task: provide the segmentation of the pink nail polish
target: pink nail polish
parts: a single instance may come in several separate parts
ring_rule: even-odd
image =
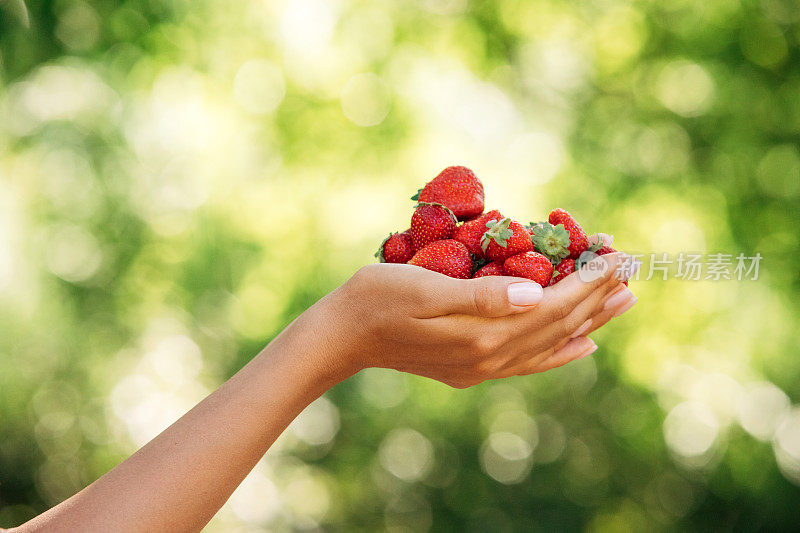
[[[634,297],[632,292],[629,289],[625,288],[616,293],[609,297],[604,304],[604,310],[608,310],[613,309],[621,305],[630,299]]]
[[[520,282],[510,284],[507,288],[508,301],[513,305],[522,306],[530,306],[538,304],[543,296],[543,290],[541,286],[534,282]]]
[[[585,358],[586,357],[594,353],[598,348],[599,347],[595,344],[585,352],[576,358],[577,359]]]
[[[613,317],[617,317],[619,316],[628,310],[636,304],[638,300],[635,296],[631,300],[622,306],[613,313]]]
[[[621,258],[621,262],[617,268],[616,277],[621,281],[626,281],[634,277],[641,267],[641,261],[626,254]]]
[[[575,338],[581,335],[587,331],[590,327],[592,323],[592,319],[590,318],[585,321],[571,336],[571,338]]]

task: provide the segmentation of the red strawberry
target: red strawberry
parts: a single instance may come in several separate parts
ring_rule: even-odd
[[[476,218],[475,220],[482,222],[484,225],[491,220],[498,220],[504,218],[499,210],[490,210]]]
[[[602,246],[602,247],[598,249],[595,253],[598,255],[604,255],[617,252],[617,250],[609,246],[605,245]],[[624,280],[623,282],[627,287],[628,285],[628,280]]]
[[[618,251],[609,246],[604,245],[598,249],[595,253],[598,255],[604,255],[617,252]]]
[[[552,263],[543,255],[533,251],[515,254],[504,261],[503,268],[505,275],[528,278],[536,282],[543,287],[548,286],[552,277],[553,269]]]
[[[499,261],[495,261],[485,265],[476,271],[472,277],[477,278],[487,276],[500,276],[504,275],[503,268],[503,263]]]
[[[586,254],[585,258],[579,258],[576,265],[578,269],[582,268],[583,264],[589,261],[595,257],[617,252],[617,250],[612,247],[602,244],[602,240],[595,243],[592,243],[588,251],[596,255]],[[628,280],[624,280],[623,282],[627,287],[628,283]]]
[[[589,248],[588,238],[585,232],[582,228],[575,220],[570,213],[560,208],[552,211],[548,216],[549,223],[555,226],[562,223],[564,227],[569,233],[570,240],[569,249],[569,257],[575,259],[579,257],[581,253]]]
[[[527,229],[521,224],[506,217],[497,221],[489,221],[486,223],[488,228],[481,241],[481,245],[487,258],[494,261],[497,260],[502,261],[513,255],[520,253],[535,250]]]
[[[487,229],[486,223],[492,220],[499,220],[503,218],[501,213],[495,209],[479,216],[473,220],[465,222],[458,226],[453,234],[452,238],[461,242],[467,247],[470,253],[480,258],[484,258],[484,253],[481,247],[481,240]]]
[[[575,260],[568,258],[562,259],[560,263],[554,268],[553,276],[549,284],[549,285],[553,285],[557,283],[567,276],[575,271]]]
[[[446,168],[428,183],[411,199],[426,202],[440,203],[451,209],[461,221],[481,214],[484,209],[484,187],[472,170],[462,166],[452,166]]]
[[[415,211],[411,219],[410,233],[415,250],[419,250],[429,243],[439,240],[450,238],[455,230],[457,222],[453,213],[446,207],[437,203],[432,203],[420,202],[416,207]]]
[[[380,262],[393,263],[405,263],[413,257],[414,253],[414,249],[412,239],[408,229],[404,232],[391,234],[384,240],[375,256],[378,257]]]
[[[472,273],[472,262],[467,248],[460,242],[450,239],[445,239],[431,243],[419,250],[408,263],[441,273],[454,278],[469,279]]]

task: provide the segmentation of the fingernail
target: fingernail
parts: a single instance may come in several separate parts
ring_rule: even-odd
[[[616,317],[622,314],[628,310],[636,304],[638,300],[635,296],[630,301],[618,309],[613,313],[613,317]]]
[[[577,359],[585,358],[586,357],[594,353],[598,348],[598,347],[592,340],[592,346],[583,353],[576,358]]]
[[[633,277],[639,270],[642,262],[633,258],[629,256],[620,263],[619,270],[619,274],[618,278],[622,281],[626,281]]]
[[[588,330],[592,323],[592,319],[590,318],[585,321],[571,336],[572,339],[581,335]]]
[[[614,309],[634,297],[632,292],[627,288],[625,288],[615,293],[606,300],[603,307],[605,311],[606,310]]]
[[[543,294],[543,290],[541,286],[534,282],[520,282],[510,284],[507,290],[509,302],[513,305],[522,306],[530,306],[538,304],[542,298]]]

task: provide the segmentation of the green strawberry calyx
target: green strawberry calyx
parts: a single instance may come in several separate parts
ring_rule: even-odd
[[[562,223],[554,226],[547,222],[531,223],[533,234],[531,238],[534,245],[535,250],[545,256],[556,266],[562,259],[569,256],[570,235]]]
[[[580,254],[580,256],[575,261],[575,270],[577,271],[581,269],[586,263],[597,257],[597,252],[605,245],[598,236],[596,242],[590,242],[590,245],[588,249]]]
[[[598,257],[594,250],[590,249],[581,253],[579,257],[575,261],[575,271],[579,271],[585,264],[597,257]]]
[[[513,232],[509,227],[512,221],[508,216],[497,221],[491,220],[486,223],[487,230],[481,239],[481,246],[484,252],[487,251],[489,244],[492,240],[498,245],[506,249],[508,240],[513,236]]]
[[[481,268],[490,262],[490,261],[484,258],[478,257],[470,253],[470,255],[472,262],[472,276]]]
[[[598,236],[596,242],[590,242],[590,247],[589,245],[588,251],[595,253],[601,249],[604,245],[602,241]]]
[[[414,201],[419,201],[419,198],[423,189],[418,189],[418,190],[410,199]]]

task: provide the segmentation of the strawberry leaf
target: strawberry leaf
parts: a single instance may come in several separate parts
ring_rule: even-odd
[[[592,252],[596,252],[600,250],[603,246],[604,245],[602,241],[599,237],[597,237],[597,241],[595,242],[590,243],[590,245],[588,249],[588,251]]]
[[[418,189],[417,193],[416,193],[409,199],[416,201],[418,201],[421,193],[423,189]]]
[[[528,226],[526,226],[530,231],[534,235],[543,231],[545,225],[549,225],[549,222],[545,221],[541,222],[530,222]]]
[[[537,228],[541,229],[542,225],[546,222],[531,222],[525,227],[531,230],[535,234]]]
[[[592,251],[583,251],[580,255],[575,261],[575,271],[579,270],[587,263],[596,257],[598,257],[596,253]]]
[[[490,236],[486,232],[482,237],[480,243],[482,249],[484,253],[486,253],[488,248],[489,242],[492,240]]]
[[[475,256],[474,254],[470,254],[472,261],[472,274],[474,275],[478,270],[490,262],[487,259]]]

